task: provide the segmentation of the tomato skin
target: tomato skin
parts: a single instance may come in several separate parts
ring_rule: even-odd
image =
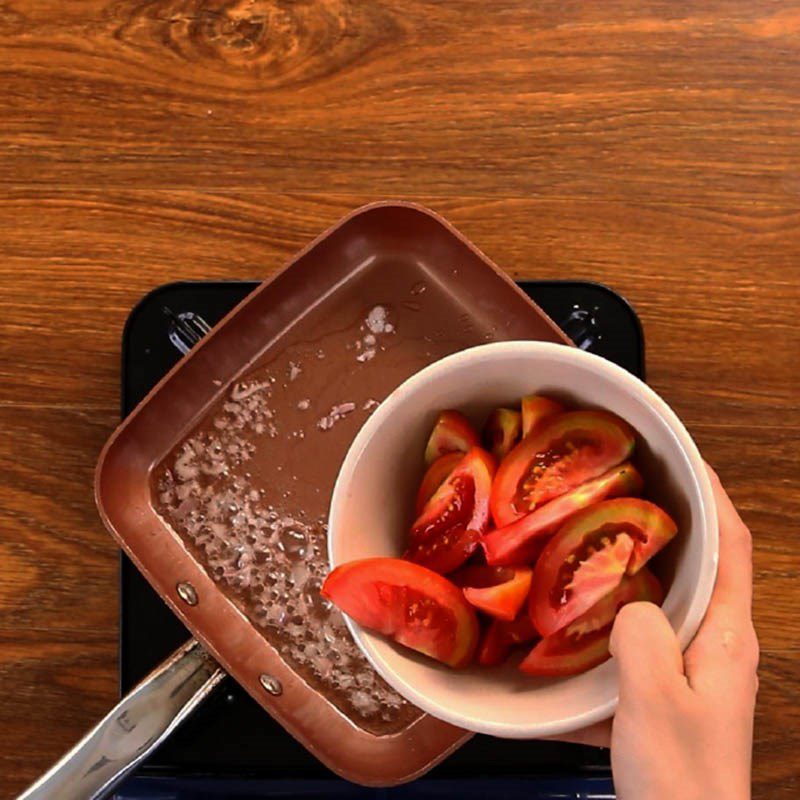
[[[520,438],[521,434],[521,413],[507,408],[497,408],[490,414],[484,427],[484,441],[486,448],[499,462],[513,448]]]
[[[429,500],[412,526],[409,545],[404,557],[443,574],[449,573],[463,564],[477,548],[482,533],[486,531],[490,522],[489,500],[495,469],[494,458],[480,447],[473,447],[462,459],[450,475]]]
[[[437,573],[404,560],[388,558],[369,558],[346,563],[333,570],[326,579],[321,590],[323,595],[361,625],[393,638],[398,642],[455,668],[465,667],[472,659],[477,645],[479,630],[476,615],[459,588]]]
[[[634,448],[635,438],[632,430],[625,422],[609,412],[599,411],[577,411],[564,413],[553,418],[520,442],[501,463],[493,486],[491,504],[493,518],[498,528],[507,525],[554,498],[587,481],[599,476],[627,458]]]
[[[527,599],[531,585],[532,569],[525,567],[505,567],[476,566],[468,567],[452,576],[453,583],[462,587],[466,599],[477,609],[495,618],[509,622],[514,620]]]
[[[639,601],[649,601],[660,605],[663,600],[663,591],[658,580],[647,568],[643,568],[634,576],[625,576],[616,589],[567,626],[538,642],[520,665],[520,669],[530,675],[556,677],[578,674],[602,663],[610,657],[608,648],[614,620],[620,608],[627,603]]]
[[[673,519],[662,509],[657,505],[642,500],[636,507],[636,521],[646,539],[636,538],[634,542],[634,552],[628,564],[627,574],[634,575],[677,534],[677,526]]]
[[[565,411],[564,406],[555,400],[542,395],[531,395],[521,398],[521,437],[526,437],[542,424],[546,420]]]
[[[425,465],[430,465],[438,458],[450,452],[459,452],[466,453],[472,448],[480,445],[480,441],[469,421],[461,412],[453,410],[445,410],[439,414],[426,446],[425,455]]]
[[[675,523],[658,507],[646,500],[625,497],[603,501],[580,511],[571,517],[547,543],[535,566],[529,608],[533,623],[542,636],[547,637],[570,623],[616,586],[624,575],[641,570],[643,553],[648,557],[670,540],[676,531]]]
[[[415,509],[418,517],[426,504],[463,458],[463,452],[451,452],[437,458],[427,469],[420,486],[417,496]]]
[[[476,659],[478,663],[484,666],[496,666],[505,661],[512,647],[517,645],[529,643],[538,638],[527,612],[523,611],[515,620],[508,622],[493,618],[484,632],[478,647]]]
[[[494,530],[482,537],[481,544],[485,552],[487,563],[499,566],[533,563],[538,556],[546,541],[568,518],[581,509],[609,497],[638,494],[643,489],[643,479],[631,462],[625,462],[595,479],[587,482],[551,501],[545,505],[505,527]]]

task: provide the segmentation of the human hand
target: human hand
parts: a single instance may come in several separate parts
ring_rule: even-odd
[[[633,603],[620,610],[613,629],[610,650],[619,665],[619,705],[611,729],[611,761],[618,800],[697,800],[721,796],[729,800],[749,799],[754,707],[757,690],[758,644],[751,617],[752,583],[752,543],[750,534],[713,471],[709,468],[719,517],[720,539],[719,568],[714,592],[704,622],[685,654],[681,654],[675,634],[661,609],[651,603]],[[602,741],[601,727],[588,734],[587,741]]]

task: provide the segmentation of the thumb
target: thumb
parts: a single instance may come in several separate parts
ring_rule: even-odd
[[[648,602],[636,602],[624,606],[617,615],[612,632],[609,649],[618,665],[619,674],[620,699],[623,703],[626,697],[670,693],[687,684],[684,675],[683,659],[675,633],[660,607]]]

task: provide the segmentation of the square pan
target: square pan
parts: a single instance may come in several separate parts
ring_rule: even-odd
[[[420,713],[409,716],[407,723],[388,731],[374,730],[328,698],[317,684],[282,658],[275,639],[256,626],[243,600],[214,581],[196,549],[159,514],[153,487],[154,471],[186,438],[209,422],[227,400],[230,386],[265,369],[283,378],[275,388],[275,415],[287,423],[253,468],[268,498],[310,518],[326,517],[330,493],[343,457],[369,409],[415,371],[445,355],[489,340],[532,339],[570,343],[557,327],[498,268],[440,217],[421,207],[404,203],[379,203],[356,210],[298,254],[286,268],[244,300],[160,382],[112,436],[101,455],[96,476],[96,499],[105,524],[147,579],[190,630],[232,675],[266,710],[326,765],[346,779],[367,785],[392,785],[420,776],[470,737],[467,733]],[[364,322],[376,307],[384,310],[393,330],[373,349]],[[325,412],[346,400],[356,402],[356,410],[324,430]],[[176,587],[181,582],[191,582],[199,600],[193,607],[180,600]],[[278,680],[283,689],[279,697],[266,693],[259,678],[265,674]],[[297,380],[288,379],[296,364],[304,365]],[[297,405],[306,399],[312,407],[302,415]]]

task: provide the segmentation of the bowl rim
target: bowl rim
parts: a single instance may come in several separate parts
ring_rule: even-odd
[[[440,373],[462,368],[465,362],[479,363],[488,358],[509,355],[542,355],[556,358],[567,364],[587,365],[602,372],[647,403],[665,424],[669,433],[690,464],[690,479],[700,500],[704,528],[700,572],[683,624],[676,633],[681,649],[685,650],[695,635],[706,613],[716,581],[719,553],[718,519],[711,481],[699,450],[682,422],[666,402],[646,383],[613,362],[577,348],[555,343],[534,341],[502,341],[475,346],[444,357],[412,375],[391,392],[369,417],[354,439],[340,468],[332,495],[328,520],[328,556],[331,569],[335,568],[336,532],[339,528],[338,519],[358,462],[375,433],[392,414],[394,408],[406,401],[422,386]],[[441,704],[398,677],[365,637],[368,631],[344,613],[346,624],[357,646],[380,676],[401,695],[424,711],[454,725],[477,732],[507,738],[536,738],[576,731],[614,715],[618,701],[618,690],[609,700],[578,713],[545,723],[540,722],[524,725],[480,719]]]

